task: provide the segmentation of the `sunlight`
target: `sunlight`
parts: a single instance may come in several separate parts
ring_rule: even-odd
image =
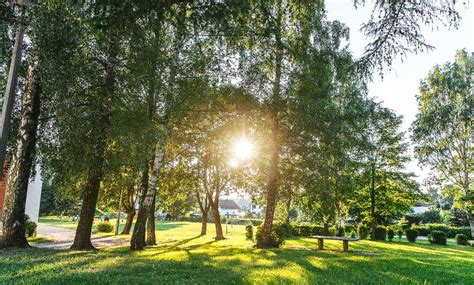
[[[241,137],[233,143],[232,148],[233,153],[237,159],[242,160],[246,160],[248,159],[254,154],[255,148],[254,144],[248,139],[243,137]]]

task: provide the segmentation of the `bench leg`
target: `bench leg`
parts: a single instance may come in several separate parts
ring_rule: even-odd
[[[323,249],[324,241],[324,239],[318,239],[318,249],[321,250]]]
[[[343,250],[344,252],[348,252],[348,246],[349,242],[347,240],[343,240]]]

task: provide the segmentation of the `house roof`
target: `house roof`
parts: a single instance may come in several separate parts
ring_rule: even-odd
[[[240,208],[236,203],[234,200],[220,200],[219,202],[219,206],[221,209],[230,210],[234,210],[232,209],[239,210]]]

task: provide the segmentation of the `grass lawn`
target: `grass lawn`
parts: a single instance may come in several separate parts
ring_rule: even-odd
[[[253,248],[253,242],[245,240],[243,226],[228,227],[227,239],[217,242],[212,239],[214,233],[213,224],[209,224],[209,236],[199,238],[200,223],[174,222],[163,223],[159,222],[157,226],[158,245],[141,252],[130,252],[127,247],[119,247],[103,249],[97,253],[49,250],[48,249],[6,250],[0,251],[0,283],[39,283],[52,284],[75,283],[118,283],[125,284],[150,283],[167,284],[172,283],[203,284],[230,283],[234,284],[249,283],[282,283],[331,284],[352,283],[417,284],[421,283],[452,284],[474,284],[474,248],[450,244],[446,246],[431,245],[424,240],[411,245],[405,241],[383,242],[362,241],[350,244],[350,253],[341,252],[342,244],[336,241],[325,241],[325,247],[329,250],[317,251],[315,241],[307,238],[289,238],[281,249],[262,250]]]

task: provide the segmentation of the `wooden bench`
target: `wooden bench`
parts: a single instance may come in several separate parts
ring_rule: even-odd
[[[311,236],[311,238],[314,238],[318,240],[318,249],[321,250],[323,249],[324,243],[324,239],[329,240],[338,240],[343,241],[343,250],[344,252],[348,252],[348,247],[349,241],[359,241],[359,239],[355,238],[342,237],[332,236]]]

